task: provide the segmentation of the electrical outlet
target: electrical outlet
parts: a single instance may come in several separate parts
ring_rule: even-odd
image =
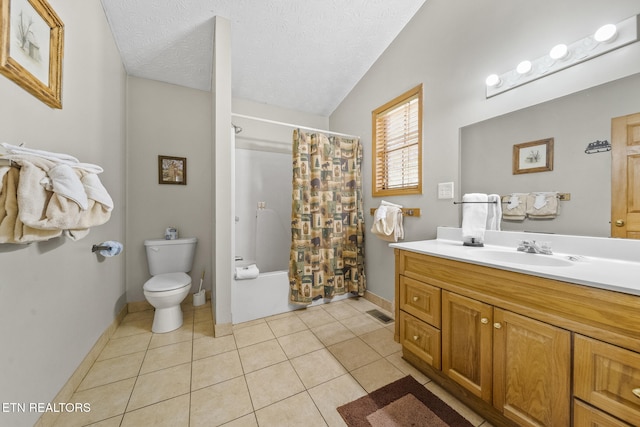
[[[438,199],[453,199],[454,197],[454,183],[452,182],[448,182],[444,183],[439,183],[438,186]]]

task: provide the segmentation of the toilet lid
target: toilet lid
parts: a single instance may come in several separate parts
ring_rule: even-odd
[[[145,283],[143,287],[144,291],[157,292],[175,290],[187,286],[191,284],[191,277],[185,273],[181,272],[176,273],[167,273],[154,276]]]

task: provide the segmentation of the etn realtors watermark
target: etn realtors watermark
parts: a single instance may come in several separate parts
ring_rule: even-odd
[[[31,402],[2,402],[2,413],[43,413],[47,412],[60,413],[85,412],[91,412],[91,407],[90,403],[53,403]]]

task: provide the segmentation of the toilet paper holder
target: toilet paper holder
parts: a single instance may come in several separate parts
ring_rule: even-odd
[[[94,244],[91,249],[92,253],[94,253],[101,250],[108,250],[112,247],[105,245],[96,245]]]

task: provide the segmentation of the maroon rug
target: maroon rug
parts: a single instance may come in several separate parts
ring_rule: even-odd
[[[363,397],[337,408],[341,416],[349,427],[399,427],[418,426],[441,427],[473,427],[472,424],[410,376],[406,376]]]

